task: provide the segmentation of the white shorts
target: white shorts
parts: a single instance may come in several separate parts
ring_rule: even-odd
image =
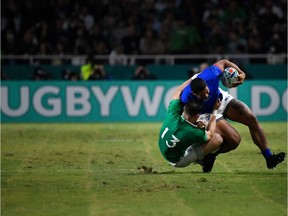
[[[216,117],[218,120],[218,115],[222,115],[219,117],[222,117],[224,112],[224,111],[229,103],[234,97],[228,93],[229,92],[223,90],[220,88],[219,88],[221,95],[222,93],[223,98],[222,98],[220,107],[218,109]]]
[[[223,90],[220,88],[219,87],[220,93],[221,93],[223,97],[222,96],[221,104],[217,111],[216,118],[217,120],[223,117],[223,113],[229,103],[234,97],[228,93],[229,92]],[[211,113],[204,113],[206,114],[201,114],[197,121],[201,121],[207,125],[210,118]]]

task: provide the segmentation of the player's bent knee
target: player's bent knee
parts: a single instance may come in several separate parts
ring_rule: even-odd
[[[216,145],[221,145],[223,143],[223,139],[221,135],[217,133],[215,133],[214,136],[214,141]]]
[[[239,146],[240,142],[235,142],[231,144],[230,145],[230,150],[234,150]]]
[[[231,139],[233,139],[231,143],[232,148],[235,149],[237,148],[241,141],[241,135],[240,137],[239,133],[235,133],[237,134],[234,134],[233,138]]]

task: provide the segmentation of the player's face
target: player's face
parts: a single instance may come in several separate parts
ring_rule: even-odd
[[[204,89],[201,91],[197,93],[193,93],[194,95],[200,99],[204,100],[208,98],[209,96],[210,91],[208,87],[206,85],[205,89]]]

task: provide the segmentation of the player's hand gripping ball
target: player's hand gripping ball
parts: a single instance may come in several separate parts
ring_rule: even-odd
[[[224,86],[228,88],[232,88],[233,87],[233,83],[239,80],[238,79],[239,74],[237,70],[235,68],[231,67],[227,67],[223,72],[223,74],[221,76],[221,81]]]

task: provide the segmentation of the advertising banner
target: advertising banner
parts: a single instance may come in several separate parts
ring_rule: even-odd
[[[178,86],[184,81],[121,81],[65,82],[13,82],[9,81],[1,83],[1,121],[4,122],[133,122],[139,122],[162,121],[174,90]],[[237,88],[229,89],[229,93],[241,100],[248,105],[257,116],[260,121],[287,121],[287,81],[247,81]]]

